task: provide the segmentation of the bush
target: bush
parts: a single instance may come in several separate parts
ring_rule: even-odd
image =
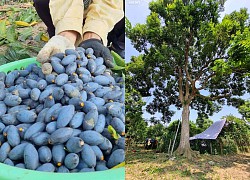
[[[240,119],[230,115],[225,117],[227,120],[221,132],[216,140],[194,140],[190,141],[190,145],[192,150],[200,151],[200,153],[211,153],[211,147],[212,149],[212,154],[228,154],[240,152],[249,152],[250,148],[250,127],[244,121]],[[179,122],[180,121],[176,120],[169,124],[165,131],[159,139],[159,150],[162,152],[168,152],[169,144],[171,139],[171,149]],[[200,129],[196,124],[190,121],[190,137],[200,133],[207,129],[212,123],[212,121],[208,119],[204,121],[204,127]],[[180,137],[181,131],[181,123],[180,125],[174,147],[174,150],[176,150],[179,144]],[[203,143],[206,146],[202,146]]]
[[[249,152],[250,148],[250,126],[246,124],[246,122],[242,120],[231,115],[224,117],[227,119],[224,127],[221,132],[219,136],[219,138],[221,138],[224,150],[226,146],[228,149],[229,144],[233,143],[236,147],[237,150],[241,152]],[[229,152],[234,152],[235,150],[234,146]]]
[[[222,148],[223,146],[222,153],[225,154],[230,154],[237,153],[237,146],[234,140],[228,136],[224,137],[221,137],[221,140],[223,145]]]

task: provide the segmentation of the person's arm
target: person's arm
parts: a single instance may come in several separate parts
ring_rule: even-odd
[[[83,10],[83,1],[81,0],[50,0],[49,7],[50,7],[50,11],[53,23],[55,27],[55,36],[52,37],[45,45],[40,51],[37,56],[37,61],[43,63],[47,62],[50,56],[57,53],[66,51],[64,50],[67,49],[73,49],[75,48],[75,44],[77,39],[82,39],[82,32]]]
[[[56,35],[60,35],[65,37],[75,44],[77,38],[78,39],[82,39],[82,29],[83,15],[84,9],[83,4],[83,0],[50,0],[49,6],[52,19],[53,23],[55,27],[55,33]]]
[[[83,29],[83,40],[85,40],[93,38],[98,38],[89,36],[89,33],[94,33],[99,36],[104,46],[108,45],[107,44],[107,37],[108,33],[112,30],[115,24],[124,16],[123,7],[123,0],[101,0],[103,1],[97,0],[93,0],[93,1],[89,6],[87,10],[88,11],[86,17],[85,23]]]
[[[72,41],[72,44],[75,44],[77,38],[79,34],[78,33],[78,32],[70,30],[66,30],[61,32],[57,35],[60,35],[70,40],[71,43]]]

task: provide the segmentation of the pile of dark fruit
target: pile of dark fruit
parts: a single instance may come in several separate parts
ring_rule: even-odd
[[[52,172],[86,172],[107,170],[125,161],[125,109],[124,102],[125,94],[124,79],[106,67],[102,57],[95,57],[92,48],[84,49],[79,47],[75,50],[69,49],[62,53],[55,54],[50,58],[48,66],[50,72],[45,75],[41,68],[36,64],[31,64],[21,70],[14,70],[6,74],[0,71],[0,162],[13,166],[34,170]]]

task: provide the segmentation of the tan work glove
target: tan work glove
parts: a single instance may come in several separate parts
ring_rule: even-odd
[[[41,63],[44,63],[48,61],[49,57],[53,55],[54,54],[62,52],[65,53],[63,52],[67,49],[75,49],[75,47],[73,43],[70,40],[63,36],[59,35],[55,35],[50,39],[40,51],[37,56],[37,61]]]

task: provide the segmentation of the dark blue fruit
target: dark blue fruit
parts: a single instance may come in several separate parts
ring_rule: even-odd
[[[38,153],[35,147],[31,144],[27,144],[24,150],[24,163],[26,168],[28,169],[35,170],[39,165],[39,158]]]
[[[60,74],[65,72],[65,69],[63,65],[62,66],[59,59],[59,61],[55,60],[51,60],[51,64],[53,69],[56,73]]]
[[[68,141],[67,140],[66,147],[69,152],[76,153],[80,153],[78,152],[82,151],[84,145],[84,141],[80,138],[78,137],[71,137]]]
[[[39,132],[42,132],[45,128],[45,124],[42,122],[37,122],[33,124],[26,130],[26,131],[24,135],[24,139],[26,140],[30,140],[31,137],[35,134]]]
[[[20,144],[20,136],[18,132],[18,129],[13,125],[9,125],[9,127],[7,131],[7,139],[9,144],[13,147],[18,146],[16,145]]]
[[[30,123],[35,122],[35,121],[37,117],[36,113],[30,110],[22,110],[20,111],[16,114],[16,116],[17,120],[24,123]]]
[[[73,105],[69,105],[67,106],[63,106],[60,111],[58,115],[57,122],[57,128],[61,128],[67,126],[73,117],[75,113],[75,107]]]
[[[66,128],[60,128],[56,130],[56,131],[52,133],[49,139],[49,143],[52,144],[61,144],[66,142],[71,137],[73,133],[73,129],[72,128],[68,128],[64,127]]]
[[[79,156],[77,154],[73,153],[68,153],[70,154],[66,155],[64,162],[65,165],[68,169],[72,169],[76,168],[79,162]]]
[[[54,172],[55,170],[55,166],[51,163],[46,163],[44,164],[43,164],[36,169],[38,171],[50,172]]]
[[[53,89],[52,96],[54,97],[55,101],[57,101],[61,100],[64,95],[64,92],[62,88],[60,87],[56,87]]]
[[[94,152],[91,147],[87,144],[86,143],[83,147],[83,150],[81,152],[81,158],[88,166],[89,167],[95,167],[96,165],[96,156]]]
[[[111,168],[125,161],[125,151],[122,149],[118,149],[114,151],[111,155],[107,163],[107,167]]]
[[[8,156],[9,151],[10,153],[11,148],[8,142],[6,142],[2,144],[0,148],[0,162],[2,162],[3,163]]]
[[[19,105],[22,101],[22,100],[19,96],[15,95],[12,95],[11,94],[7,95],[4,99],[4,103],[8,106],[12,106],[11,107]]]
[[[55,165],[59,167],[62,166],[66,153],[64,149],[64,147],[61,143],[60,145],[54,145],[52,148],[52,158]]]
[[[0,101],[0,116],[4,115],[7,111],[7,108],[5,104],[3,103],[5,102]]]
[[[71,55],[66,56],[62,59],[61,64],[64,66],[68,65],[76,60],[77,56],[76,58],[76,55],[71,54]]]
[[[23,143],[21,144],[20,144],[16,146],[10,151],[8,155],[10,159],[15,161],[18,160],[22,160],[24,155],[24,150],[26,146],[28,143]]]
[[[69,78],[68,74],[63,73],[61,74],[60,74],[56,77],[55,82],[58,86],[61,86],[67,83]]]
[[[84,131],[78,136],[82,139],[83,139],[84,142],[88,144],[93,146],[101,144],[104,142],[104,137],[99,133],[95,131],[91,130],[86,130],[88,131]]]
[[[98,146],[91,146],[92,149],[95,153],[96,157],[98,161],[103,160],[104,160],[104,158],[103,154],[101,150]]]
[[[69,123],[69,126],[72,128],[77,128],[81,126],[84,118],[84,113],[82,112],[79,112],[75,113],[75,114]]]
[[[38,150],[39,159],[42,163],[46,163],[51,161],[52,157],[52,154],[50,148],[47,146],[41,146]]]
[[[37,88],[35,88],[31,90],[30,94],[30,98],[35,101],[38,101],[39,97],[41,93],[41,91]]]

